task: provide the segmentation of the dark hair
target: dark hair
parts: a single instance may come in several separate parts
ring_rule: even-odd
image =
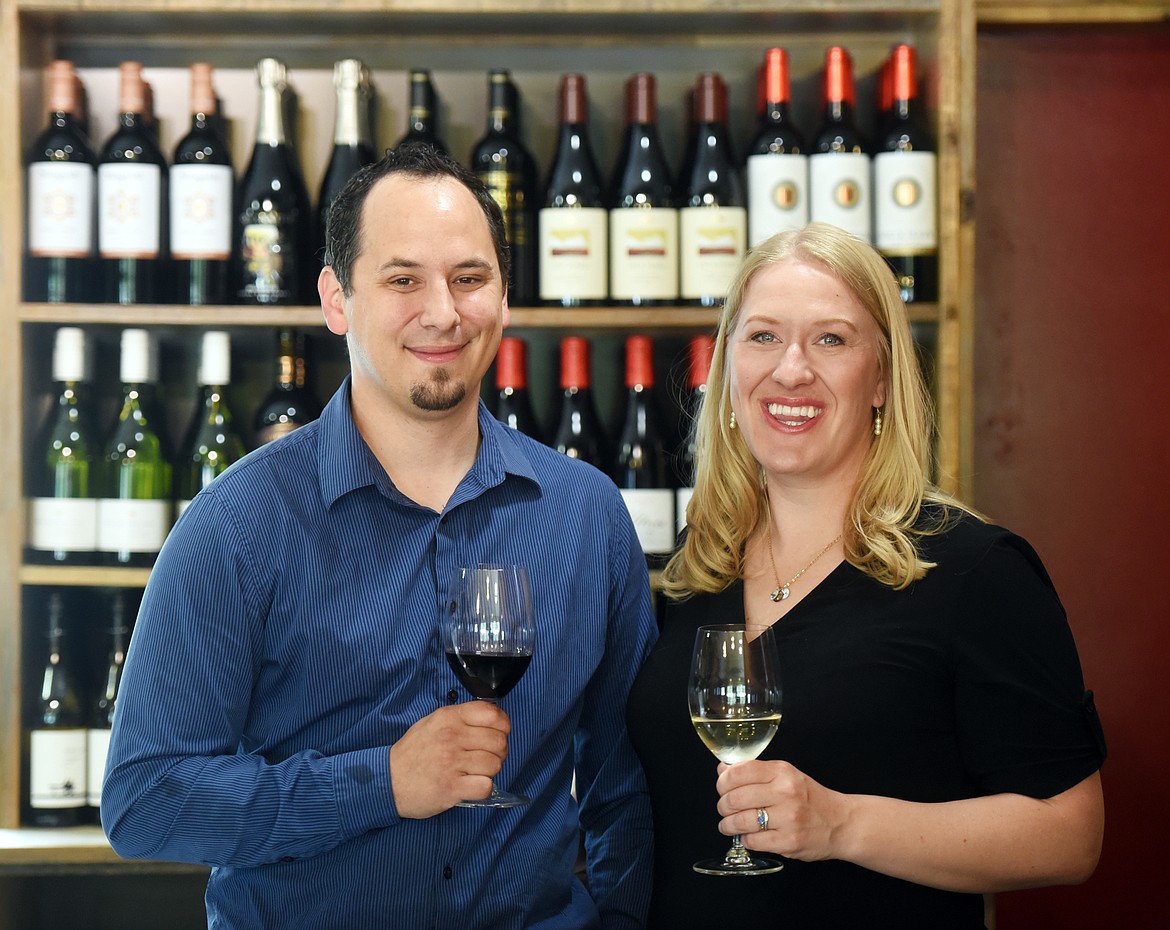
[[[361,168],[350,180],[330,205],[326,226],[326,263],[332,267],[345,296],[352,294],[351,271],[361,251],[361,217],[365,201],[372,187],[382,178],[395,174],[403,174],[422,179],[449,177],[463,184],[477,200],[486,218],[506,292],[510,266],[509,250],[504,219],[500,208],[490,192],[474,173],[448,155],[425,143],[411,142],[389,149],[380,161]]]

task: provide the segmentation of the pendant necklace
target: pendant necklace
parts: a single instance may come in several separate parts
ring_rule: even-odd
[[[787,582],[781,585],[775,561],[772,541],[771,526],[771,515],[769,511],[766,526],[766,534],[768,549],[776,587],[770,595],[771,602],[779,602],[790,597],[790,587],[802,576],[843,537],[843,532],[839,534],[814,556],[812,560]]]

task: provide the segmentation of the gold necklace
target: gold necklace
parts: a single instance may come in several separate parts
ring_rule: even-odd
[[[775,561],[772,541],[771,526],[771,514],[769,511],[766,526],[766,534],[768,549],[776,587],[770,595],[771,602],[779,602],[789,597],[791,585],[797,581],[804,574],[843,537],[843,532],[839,534],[814,556],[812,560],[803,568],[799,571],[785,584],[780,583]]]

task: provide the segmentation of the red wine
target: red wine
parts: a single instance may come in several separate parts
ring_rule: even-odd
[[[438,106],[436,94],[429,70],[417,69],[409,72],[409,103],[407,131],[397,144],[420,143],[429,145],[441,152],[447,152],[442,142],[437,127]]]
[[[915,49],[903,43],[895,48],[886,70],[891,103],[874,159],[875,244],[895,271],[903,301],[937,301],[938,247],[936,178],[937,170],[933,139],[918,109]]]
[[[212,67],[205,62],[191,65],[191,128],[176,146],[170,171],[170,237],[175,303],[194,305],[221,304],[227,303],[232,234],[234,176],[229,149],[216,120],[218,106],[212,83]]]
[[[719,74],[708,72],[699,76],[694,95],[694,123],[688,160],[689,170],[680,180],[683,191],[680,215],[681,297],[685,302],[708,306],[720,304],[745,252],[747,235],[747,212],[742,180],[734,162],[727,131],[727,89]]]
[[[166,251],[167,184],[166,161],[148,125],[147,87],[142,77],[142,65],[137,62],[123,62],[120,67],[119,126],[103,148],[98,169],[98,238],[102,269],[102,300],[122,304],[154,303],[163,299],[162,265]]]
[[[497,700],[508,694],[519,681],[531,662],[532,655],[457,653],[448,649],[446,656],[448,663],[460,681],[474,698],[486,700]]]
[[[535,439],[543,441],[542,431],[533,413],[527,383],[526,345],[521,339],[513,337],[503,337],[496,358],[496,384],[498,391],[495,415],[501,422]]]
[[[760,75],[760,87],[763,106],[756,136],[750,147],[746,162],[746,172],[748,196],[749,245],[754,247],[777,232],[799,228],[808,223],[808,164],[803,138],[792,122],[789,112],[790,87],[788,54],[783,48],[772,48],[767,51]]]
[[[540,298],[544,303],[559,306],[586,306],[604,303],[608,290],[608,214],[605,208],[601,180],[591,149],[587,129],[587,102],[585,78],[577,73],[562,76],[560,88],[560,130],[555,154],[546,189],[544,204],[538,215]]]
[[[590,350],[588,341],[581,337],[569,336],[561,340],[561,386],[563,390],[562,404],[554,444],[557,450],[573,458],[578,458],[606,472],[609,464],[608,443],[593,401],[590,373]]]
[[[321,406],[306,384],[306,364],[304,354],[304,337],[293,329],[279,330],[275,382],[256,413],[255,428],[257,444],[263,444],[278,438],[314,420],[320,415]]]
[[[695,424],[706,393],[706,387],[714,349],[714,337],[709,334],[697,334],[691,338],[688,344],[688,368],[687,393],[685,397],[680,425],[681,436],[674,459],[677,486],[675,503],[676,534],[686,526],[686,510],[693,493],[696,455]]]
[[[809,161],[810,219],[835,225],[868,242],[872,240],[872,191],[870,159],[866,153],[866,144],[854,121],[855,94],[852,60],[845,48],[834,46],[827,50],[824,77],[824,113],[822,125],[812,144]]]
[[[94,300],[93,283],[95,259],[94,203],[96,183],[96,158],[80,123],[79,83],[71,61],[59,60],[51,63],[48,76],[49,114],[48,124],[32,145],[27,158],[27,209],[26,248],[23,273],[23,296],[26,301],[61,303]]]
[[[679,299],[678,215],[672,178],[657,128],[656,83],[653,74],[639,73],[628,79],[625,90],[626,124],[621,150],[612,181],[612,204],[609,221],[610,263],[610,299],[615,304],[646,305],[671,304]]]
[[[358,59],[345,59],[335,63],[333,77],[336,95],[333,149],[319,188],[317,214],[317,268],[325,262],[325,240],[328,212],[335,198],[358,170],[376,160],[373,147],[369,140],[368,118],[370,90],[368,71]]]

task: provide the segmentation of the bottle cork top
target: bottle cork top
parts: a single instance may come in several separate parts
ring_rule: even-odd
[[[190,65],[191,85],[191,113],[214,114],[217,110],[217,102],[212,83],[212,66],[204,62],[197,62]]]
[[[590,388],[590,375],[589,371],[590,357],[590,347],[588,342],[584,337],[570,336],[563,338],[561,342],[561,389],[580,388]]]
[[[637,386],[650,387],[654,385],[653,362],[653,348],[651,338],[641,335],[632,335],[627,338],[626,345],[626,388],[633,388]]]
[[[57,382],[77,382],[86,380],[85,351],[85,334],[82,329],[74,327],[61,327],[56,331],[52,361],[53,380]]]
[[[77,79],[74,67],[71,61],[65,60],[55,60],[50,65],[48,71],[48,107],[50,112],[75,113],[77,105]]]
[[[496,389],[511,388],[516,389],[527,389],[526,364],[526,345],[521,339],[514,337],[505,337],[501,341],[496,360]]]
[[[120,85],[119,112],[143,115],[148,112],[147,99],[148,91],[142,75],[142,63],[127,60],[119,65]]]
[[[199,369],[199,385],[206,385],[222,386],[230,383],[230,335],[223,331],[208,331],[203,334],[201,346],[201,357]]]

